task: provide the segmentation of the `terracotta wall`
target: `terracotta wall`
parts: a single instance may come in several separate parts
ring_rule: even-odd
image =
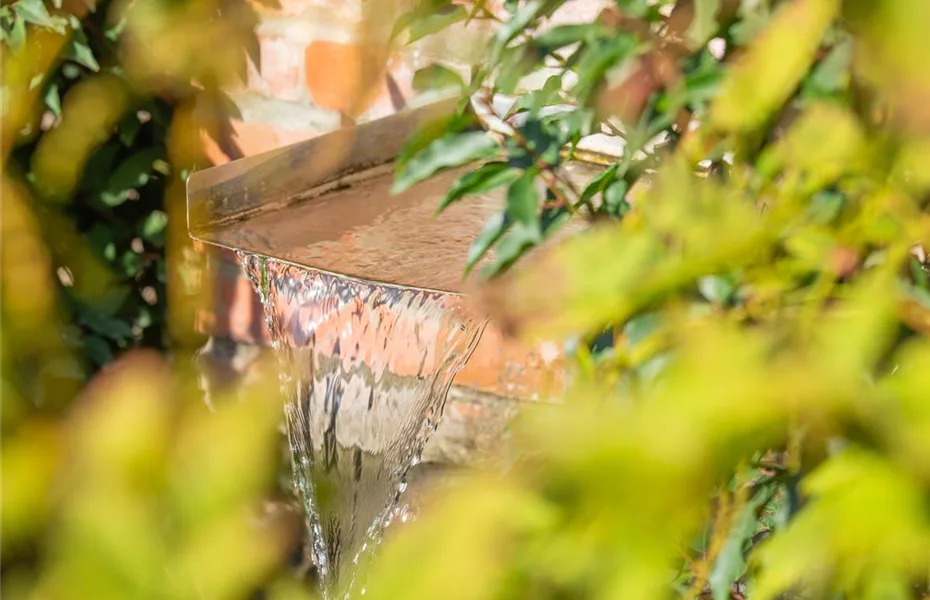
[[[221,145],[204,138],[210,158],[217,164],[305,140],[342,126],[383,116],[402,109],[413,97],[411,82],[416,69],[438,58],[451,65],[466,65],[479,58],[484,46],[480,40],[491,32],[482,23],[426,39],[410,50],[390,52],[371,41],[391,19],[388,3],[368,0],[262,0],[254,5],[261,19],[257,31],[261,56],[250,68],[247,84],[228,91],[239,115],[229,121],[229,142]],[[559,368],[554,348],[529,348],[505,339],[491,326],[471,361],[456,381],[459,386],[510,397],[530,398],[559,386]],[[214,293],[212,309],[201,314],[198,327],[218,340],[246,344],[267,344],[259,301],[232,254],[211,251]],[[604,3],[592,0],[573,0],[554,19],[565,22],[592,18]]]

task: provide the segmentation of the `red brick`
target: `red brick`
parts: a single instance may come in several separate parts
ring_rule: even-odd
[[[260,53],[260,63],[257,68],[249,68],[248,87],[266,96],[284,100],[301,100],[306,96],[299,77],[303,68],[302,45],[296,44],[282,36],[267,36],[259,35]]]
[[[305,48],[305,80],[309,94],[315,106],[338,111],[355,116],[362,114],[377,98],[381,92],[387,65],[388,56],[386,47],[366,43],[350,44],[327,41],[314,41]]]
[[[223,164],[231,160],[245,156],[250,156],[309,139],[323,133],[317,130],[276,127],[270,124],[262,122],[245,122],[233,119],[230,123],[233,134],[230,140],[232,148],[223,149],[216,141],[205,134],[202,137],[205,153],[214,165]],[[230,156],[230,153],[239,155]]]

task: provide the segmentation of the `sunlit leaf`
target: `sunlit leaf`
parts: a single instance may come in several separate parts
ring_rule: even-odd
[[[453,24],[463,21],[467,18],[468,14],[464,7],[460,6],[453,6],[448,10],[440,12],[436,12],[425,15],[413,23],[409,29],[409,34],[408,43],[412,43],[422,38],[436,33],[448,27]]]
[[[758,128],[787,99],[804,76],[825,33],[836,15],[838,8],[838,0],[794,0],[782,7],[746,52],[725,74],[720,95],[713,104],[710,116],[714,125],[725,131],[746,131]]]
[[[694,14],[691,25],[688,30],[688,37],[695,45],[700,46],[707,42],[717,29],[717,17],[721,4],[721,0],[694,0]]]
[[[63,20],[54,17],[50,15],[47,8],[42,0],[19,0],[12,5],[14,13],[25,22],[55,30],[59,32],[63,32]]]
[[[414,89],[419,92],[423,92],[431,90],[460,90],[464,88],[465,84],[460,75],[454,71],[442,65],[434,64],[417,71],[414,76],[412,84]]]
[[[461,166],[470,162],[494,157],[498,151],[497,143],[483,131],[461,133],[451,133],[437,139],[424,149],[410,158],[397,175],[391,193],[396,194],[444,169]]]
[[[87,43],[79,40],[75,38],[68,48],[65,54],[66,59],[73,61],[86,67],[92,71],[98,71],[100,67],[90,48]]]

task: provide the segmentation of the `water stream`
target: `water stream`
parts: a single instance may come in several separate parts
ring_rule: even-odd
[[[239,253],[246,271],[262,298],[266,321],[281,367],[295,483],[303,503],[312,552],[326,597],[353,597],[363,592],[364,583],[357,576],[361,565],[369,559],[396,510],[407,472],[418,460],[423,447],[436,425],[454,376],[463,367],[479,338],[485,322],[466,311],[459,296],[414,288],[377,284],[319,271],[252,254]]]

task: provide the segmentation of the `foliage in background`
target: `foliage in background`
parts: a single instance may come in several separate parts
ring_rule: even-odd
[[[1,585],[4,598],[90,598],[122,600],[129,598],[304,598],[310,594],[284,567],[303,525],[279,495],[280,437],[276,379],[262,380],[230,401],[215,398],[209,411],[189,359],[198,338],[191,327],[204,269],[186,233],[185,180],[190,170],[204,165],[202,134],[229,144],[221,125],[232,107],[219,90],[245,74],[246,51],[255,50],[254,15],[246,2],[114,0],[106,2],[18,0],[0,6],[2,81],[2,257],[0,310],[2,331],[2,458]],[[138,348],[170,349],[173,361]]]
[[[81,0],[46,4],[41,0],[17,0],[0,6],[0,29],[2,33],[4,206],[5,238],[3,318],[5,333],[4,383],[38,406],[57,407],[66,403],[90,374],[130,347],[168,347],[167,280],[178,280],[174,341],[184,343],[191,337],[183,294],[194,271],[169,273],[166,260],[168,214],[177,213],[173,252],[189,254],[191,244],[184,239],[184,180],[191,169],[204,165],[198,138],[201,130],[217,137],[217,116],[230,107],[219,91],[221,85],[245,74],[246,49],[254,47],[254,17],[244,2],[163,3],[158,1],[85,3]],[[27,238],[42,248],[19,246]]]
[[[420,85],[464,91],[460,112],[414,136],[397,166],[398,191],[443,170],[481,161],[453,185],[442,205],[497,188],[505,189],[505,203],[471,247],[468,270],[493,250],[485,272],[494,276],[485,303],[506,329],[528,337],[574,339],[579,373],[564,409],[531,411],[516,430],[520,457],[506,479],[488,477],[450,493],[434,512],[389,548],[368,589],[375,598],[777,598],[925,598],[930,592],[930,277],[923,248],[930,240],[930,103],[930,4],[919,0],[615,0],[593,22],[552,26],[547,19],[568,1],[550,0],[457,3],[422,0],[395,30],[400,39],[418,37],[476,17],[500,21],[484,62],[474,67],[467,82],[451,67],[436,64],[417,74]],[[584,186],[571,182],[564,168],[582,138],[596,132],[621,138],[624,152]],[[592,230],[524,259],[524,270],[507,269],[574,219],[588,221]],[[485,134],[467,101],[491,109],[501,95],[513,98],[494,133]],[[543,86],[525,87],[539,74],[548,75]]]

